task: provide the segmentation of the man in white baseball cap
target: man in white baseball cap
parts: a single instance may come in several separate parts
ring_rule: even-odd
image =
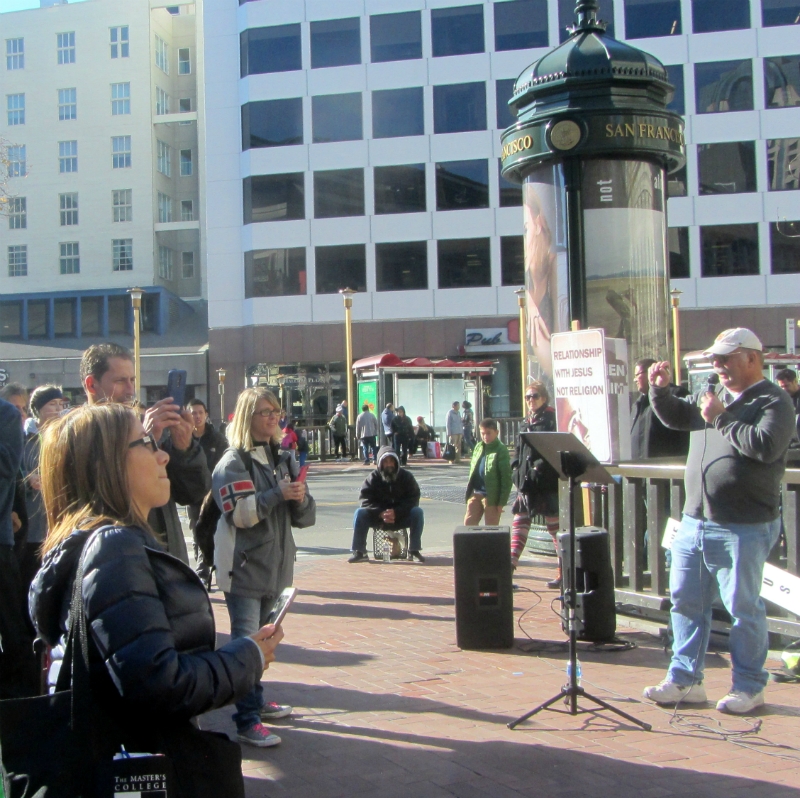
[[[671,368],[667,362],[654,363],[649,369],[650,403],[656,416],[669,428],[691,431],[685,475],[686,500],[681,524],[671,546],[670,592],[672,601],[673,654],[666,678],[660,684],[645,688],[643,696],[660,704],[705,703],[707,699],[703,683],[704,663],[711,626],[711,604],[717,594],[733,619],[729,641],[732,665],[732,689],[716,705],[720,711],[744,715],[763,704],[768,675],[764,667],[768,649],[766,613],[760,594],[764,564],[780,533],[780,485],[785,469],[786,453],[794,431],[794,410],[787,393],[763,377],[763,345],[750,329],[736,328],[722,331],[706,352],[721,383],[715,387],[712,380],[692,397],[678,398],[669,389]]]

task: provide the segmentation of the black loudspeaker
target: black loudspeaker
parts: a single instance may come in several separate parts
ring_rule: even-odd
[[[616,620],[614,582],[610,554],[609,537],[606,530],[595,527],[581,527],[576,530],[576,617],[578,621],[578,639],[596,642],[606,642],[614,639],[616,632]],[[563,591],[568,589],[570,574],[570,548],[568,532],[560,532],[558,536],[559,555],[562,561]]]
[[[514,642],[512,573],[510,551],[510,527],[461,527],[455,528],[454,537],[455,604],[457,645],[463,649],[511,648]]]

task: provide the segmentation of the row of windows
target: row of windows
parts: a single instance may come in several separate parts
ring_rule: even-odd
[[[58,194],[58,202],[60,226],[75,226],[79,224],[79,196],[77,192]],[[112,222],[116,223],[132,221],[132,189],[112,190]],[[28,229],[28,206],[26,197],[13,197],[8,200],[7,211],[9,230]],[[173,198],[158,191],[157,200],[158,222],[171,222],[178,219],[173,214]],[[194,200],[179,200],[180,221],[195,221]]]
[[[111,239],[111,266],[113,272],[133,271],[133,239]],[[59,272],[63,275],[80,273],[80,242],[61,242],[59,246]],[[28,276],[28,245],[12,245],[7,247],[8,269],[8,277],[21,277]],[[158,269],[159,277],[170,281],[174,279],[174,267],[175,251],[163,246],[158,246]],[[180,252],[180,279],[193,279],[195,275],[195,255],[193,251]]]
[[[111,115],[131,115],[131,91],[129,82],[110,84]],[[57,89],[58,99],[58,115],[59,121],[68,121],[77,119],[77,90],[73,88]],[[7,125],[12,126],[25,124],[25,93],[6,95],[7,103]],[[156,104],[155,109],[156,115],[170,114],[170,97],[162,88],[156,87]],[[179,113],[185,113],[191,112],[191,98],[180,98],[179,103]]]
[[[129,26],[117,26],[109,28],[110,59],[128,58],[130,54]],[[76,39],[75,32],[56,33],[56,52],[58,65],[76,63]],[[25,68],[25,53],[24,38],[11,38],[5,40],[6,50],[6,70],[20,70]],[[156,34],[154,43],[155,63],[164,73],[169,74],[169,46]],[[184,75],[191,74],[191,57],[190,48],[178,48],[178,74]]]
[[[303,69],[300,22],[245,30],[241,34],[241,76]],[[493,4],[495,52],[549,46],[547,0],[510,0]],[[484,6],[476,5],[432,9],[430,13],[430,34],[433,58],[485,52]],[[410,11],[369,16],[369,55],[372,63],[422,58],[422,12]],[[310,22],[310,67],[314,69],[358,64],[362,63],[360,17]],[[624,0],[625,38],[630,39],[679,35],[684,32],[680,0]],[[692,32],[699,33],[750,28],[750,0],[692,0]],[[796,0],[762,0],[762,24],[766,27],[796,24],[800,16],[800,2]],[[568,36],[567,30],[574,22],[575,0],[557,0],[561,42]],[[614,0],[600,0],[600,18],[608,22],[608,33],[614,37]]]
[[[112,169],[132,168],[132,151],[131,136],[119,136],[111,138]],[[78,172],[78,140],[58,141],[58,161],[60,174]],[[26,145],[12,145],[7,148],[8,161],[7,168],[9,177],[23,177],[27,175],[27,156]],[[172,147],[161,140],[157,140],[156,157],[156,170],[169,178],[172,174]],[[180,149],[179,154],[179,171],[181,176],[191,176],[195,170],[192,149]]]
[[[307,251],[305,247],[248,251],[244,254],[245,298],[307,295]],[[702,277],[759,274],[758,249],[758,226],[746,224],[700,227]],[[437,240],[436,247],[437,289],[491,287],[490,238]],[[428,241],[375,244],[375,282],[377,292],[429,289]],[[334,294],[346,287],[362,292],[367,290],[367,244],[349,244],[314,247],[316,294]],[[770,244],[773,274],[800,273],[800,221],[771,223],[770,228]],[[524,283],[524,244],[522,236],[500,237],[500,273],[502,286],[518,286]],[[689,277],[688,228],[671,228],[669,232],[670,252],[670,277]]]
[[[754,109],[752,61],[744,60],[694,64],[696,112],[701,115]],[[303,144],[303,100],[298,97],[251,102],[242,106],[242,149]],[[482,130],[487,129],[486,83],[481,82],[433,86],[433,132],[437,134]],[[425,92],[422,86],[372,91],[372,138],[425,135]],[[360,91],[342,94],[320,95],[311,97],[312,141],[318,143],[364,139],[363,99]],[[800,55],[764,58],[766,108],[800,107]],[[513,92],[514,78],[495,81],[496,95],[495,119],[497,128],[504,129],[514,123],[515,119],[508,104]],[[675,95],[669,107],[680,114],[685,113],[683,65],[668,66],[669,78],[675,87]]]

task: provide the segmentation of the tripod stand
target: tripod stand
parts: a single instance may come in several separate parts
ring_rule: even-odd
[[[583,453],[571,445],[572,451],[560,450],[551,452],[549,457],[543,437],[558,436],[564,438],[573,438],[578,447],[584,448],[572,434],[558,433],[525,433],[530,436],[530,442],[544,458],[554,466],[569,483],[569,544],[570,558],[567,587],[565,592],[569,637],[569,683],[563,686],[559,693],[507,725],[511,729],[541,711],[547,709],[559,712],[563,710],[551,709],[552,705],[564,697],[570,716],[589,711],[578,707],[578,696],[583,697],[648,731],[652,729],[651,725],[641,721],[591,694],[587,693],[578,683],[577,666],[577,627],[576,610],[577,600],[576,577],[576,542],[574,514],[574,500],[576,484],[590,465],[595,465],[594,471],[599,470],[608,477],[605,471],[586,449]]]

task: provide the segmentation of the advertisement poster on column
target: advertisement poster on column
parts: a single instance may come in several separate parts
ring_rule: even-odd
[[[558,431],[571,432],[584,443],[601,463],[615,463],[630,457],[630,427],[627,349],[625,339],[608,339],[601,328],[581,331],[556,334],[552,337],[552,350],[554,374],[554,392]]]

